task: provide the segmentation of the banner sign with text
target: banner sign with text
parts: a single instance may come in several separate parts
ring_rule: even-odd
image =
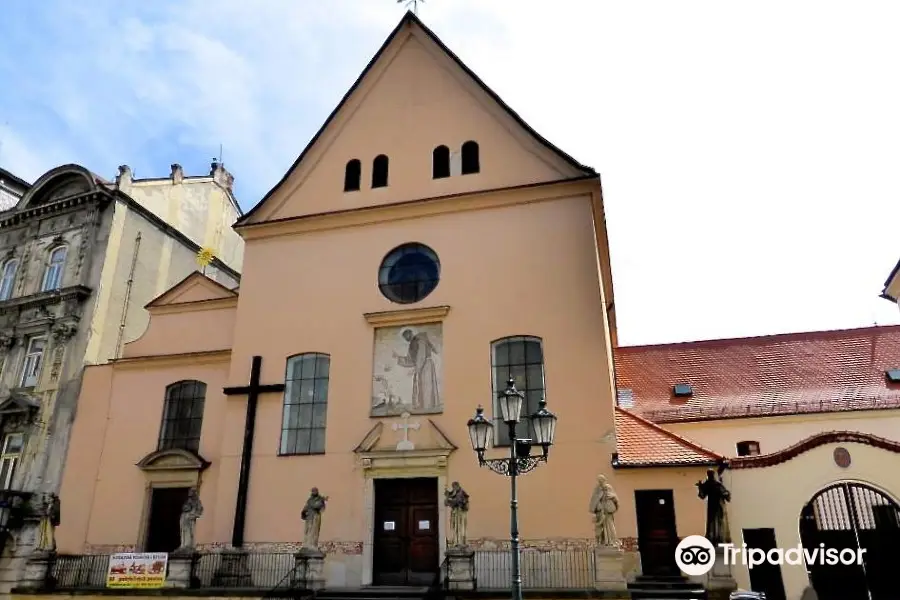
[[[117,553],[110,557],[109,568],[107,576],[107,588],[163,588],[166,576],[168,553]]]

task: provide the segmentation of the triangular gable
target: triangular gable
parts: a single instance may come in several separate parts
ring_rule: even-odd
[[[168,290],[148,303],[145,308],[149,309],[164,306],[233,298],[238,294],[196,270]]]
[[[613,466],[622,467],[685,466],[694,466],[720,464],[724,461],[724,457],[620,407],[616,407],[615,417],[617,454]]]
[[[296,207],[284,211],[284,205],[316,168],[347,122],[363,106],[363,101],[390,67],[392,61],[412,42],[418,42],[434,58],[442,59],[446,64],[444,71],[455,71],[454,77],[469,84],[481,105],[495,111],[505,119],[504,127],[507,135],[515,136],[534,147],[522,152],[533,162],[518,170],[523,174],[528,173],[539,179],[484,187],[478,190],[597,176],[593,169],[581,164],[537,133],[473,72],[428,28],[412,12],[408,12],[389,36],[284,176],[263,198],[257,205],[236,222],[235,227],[349,208],[360,208],[344,203],[339,207],[323,201],[324,210],[311,205],[298,212]],[[339,191],[343,180],[343,167],[347,160],[358,157],[363,163],[363,190],[370,175],[371,161],[376,154],[355,156],[351,152],[343,154],[339,173],[331,173],[325,189]],[[313,202],[321,193],[304,194],[304,202]],[[430,177],[431,147],[426,149],[428,176]],[[509,156],[503,156],[493,162],[509,162]],[[382,120],[376,118],[365,121],[369,126]],[[434,140],[434,146],[452,141]],[[413,106],[416,101],[410,98],[409,105]],[[533,173],[543,169],[544,175]],[[394,85],[391,93],[397,93]]]

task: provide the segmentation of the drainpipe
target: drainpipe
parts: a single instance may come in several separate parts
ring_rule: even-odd
[[[115,358],[119,358],[121,353],[126,324],[127,316],[136,267],[141,239],[141,233],[138,232],[135,239],[132,260],[126,285],[122,312],[120,322],[116,347]]]

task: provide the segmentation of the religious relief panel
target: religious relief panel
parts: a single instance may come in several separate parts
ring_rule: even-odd
[[[375,329],[373,387],[371,417],[398,416],[404,413],[415,414],[430,414],[443,412],[442,384],[443,380],[442,367],[442,323],[380,328]]]

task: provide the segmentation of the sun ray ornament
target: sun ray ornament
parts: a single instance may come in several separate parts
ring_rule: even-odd
[[[426,0],[397,0],[397,4],[403,4],[417,16],[417,10],[419,4],[424,4]]]
[[[211,248],[203,247],[197,252],[196,260],[198,264],[201,268],[201,273],[205,274],[207,266],[214,260],[215,256],[214,252]]]

